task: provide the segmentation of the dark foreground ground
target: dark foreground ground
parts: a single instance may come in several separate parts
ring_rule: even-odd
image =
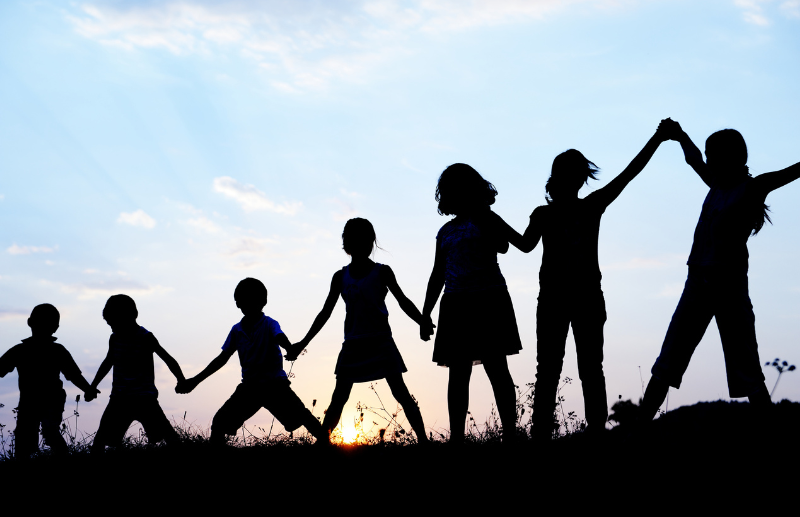
[[[0,480],[7,503],[19,510],[36,512],[46,507],[89,513],[156,513],[207,514],[211,513],[320,514],[470,513],[575,513],[587,510],[608,513],[797,514],[798,467],[800,403],[780,402],[769,413],[755,414],[748,404],[718,401],[673,410],[642,429],[622,425],[599,438],[578,434],[556,440],[544,447],[525,440],[510,446],[498,443],[472,444],[457,448],[440,443],[428,447],[384,445],[322,448],[308,445],[211,449],[204,443],[190,443],[176,451],[160,447],[123,449],[95,457],[81,452],[63,458],[44,456],[25,461],[0,462]]]

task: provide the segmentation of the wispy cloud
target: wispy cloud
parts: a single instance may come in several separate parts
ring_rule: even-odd
[[[154,228],[157,221],[140,209],[130,213],[123,212],[119,215],[117,222],[143,228],[150,229]]]
[[[219,226],[215,223],[209,219],[203,216],[201,216],[196,218],[190,219],[186,221],[188,225],[207,233],[214,234],[219,233],[221,230]]]
[[[621,5],[619,1],[611,0],[359,0],[343,2],[321,2],[310,0],[259,2],[213,2],[179,0],[159,2],[115,2],[99,0],[89,4],[79,4],[69,12],[68,18],[78,33],[103,44],[124,49],[163,49],[176,55],[195,54],[218,54],[237,55],[250,61],[264,73],[274,88],[290,93],[323,89],[332,81],[362,81],[366,73],[395,56],[408,54],[407,40],[415,35],[461,31],[477,27],[538,21],[553,13],[579,5],[584,12],[587,7],[602,8]]]
[[[742,14],[744,20],[749,23],[761,26],[767,26],[770,22],[764,14],[762,4],[770,0],[734,0],[734,4],[738,7],[742,9],[743,13]]]
[[[678,298],[682,294],[684,287],[685,283],[671,283],[666,285],[657,293],[657,297],[670,298]]]
[[[15,310],[0,310],[0,321],[11,320],[24,319],[29,316],[29,312],[22,310]]]
[[[261,191],[252,185],[240,183],[233,178],[226,176],[213,179],[213,187],[215,191],[236,202],[247,212],[258,211],[268,211],[290,215],[295,215],[302,205],[300,202],[276,203],[267,198],[265,193]]]
[[[58,246],[51,247],[43,246],[20,246],[15,243],[10,246],[6,251],[12,255],[26,255],[36,253],[52,253],[58,250]]]
[[[67,284],[60,284],[62,292],[76,295],[77,299],[84,300],[103,298],[122,293],[135,297],[139,297],[172,292],[171,288],[158,285],[151,286],[131,280],[121,279],[108,279],[91,282],[87,282]]]
[[[786,18],[800,19],[800,0],[788,0],[780,3],[780,9]]]

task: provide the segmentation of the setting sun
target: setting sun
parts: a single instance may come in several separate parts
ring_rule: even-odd
[[[340,436],[341,436],[341,442],[344,444],[352,444],[357,443],[360,437],[360,433],[354,428],[342,428]]]

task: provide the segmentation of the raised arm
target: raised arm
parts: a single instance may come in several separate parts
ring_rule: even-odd
[[[669,138],[675,140],[680,144],[683,151],[686,163],[694,170],[707,186],[712,187],[712,179],[707,166],[699,149],[682,129],[679,123],[667,118],[664,122]]]
[[[190,392],[203,381],[215,373],[224,366],[235,352],[236,348],[232,346],[224,350],[215,358],[211,361],[205,369],[195,376],[189,379],[183,380],[179,380],[178,384],[175,389],[177,393],[185,394]]]
[[[800,178],[800,162],[793,165],[778,171],[766,173],[756,176],[753,180],[753,186],[758,189],[764,197],[771,192],[788,184]]]
[[[314,320],[311,327],[304,338],[300,342],[296,343],[289,349],[291,351],[286,356],[288,360],[294,360],[318,333],[324,326],[329,319],[333,311],[341,293],[342,279],[343,272],[340,270],[335,273],[332,278],[329,292],[322,309],[318,314]]]
[[[432,322],[429,315],[423,316],[412,301],[406,297],[398,284],[393,270],[388,266],[384,265],[381,269],[381,274],[386,285],[389,290],[397,300],[400,307],[414,322],[421,326],[421,338],[426,341],[429,340],[435,326]]]
[[[669,134],[662,121],[657,130],[642,149],[622,172],[609,182],[606,186],[587,196],[599,201],[604,208],[610,205],[621,193],[628,184],[642,171],[662,142],[668,139]]]
[[[179,364],[160,344],[154,336],[150,334],[152,338],[152,344],[154,352],[165,362],[169,369],[179,382],[183,382],[185,379]]]

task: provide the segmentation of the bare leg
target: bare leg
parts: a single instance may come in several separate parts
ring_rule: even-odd
[[[353,383],[349,381],[337,380],[331,402],[326,412],[323,422],[322,427],[327,434],[330,434],[334,428],[338,425],[344,406],[348,399],[352,389]]]
[[[669,385],[654,375],[649,381],[643,398],[640,407],[640,420],[644,422],[651,421],[655,416],[658,410],[666,398],[669,389]]]
[[[472,364],[471,362],[454,365],[449,365],[448,398],[448,405],[450,424],[450,443],[463,443],[464,439],[466,418],[469,404],[469,386],[472,370]]]
[[[388,384],[394,397],[404,409],[408,419],[420,443],[427,442],[428,440],[422,416],[420,411],[418,405],[411,395],[407,387],[401,374],[397,374],[386,378]]]
[[[516,393],[514,383],[509,371],[506,356],[495,359],[483,361],[484,367],[493,389],[497,406],[503,429],[503,441],[513,441],[516,435]]]

